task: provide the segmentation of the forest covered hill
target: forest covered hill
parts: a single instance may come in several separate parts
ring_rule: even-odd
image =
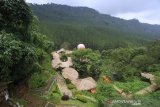
[[[88,47],[101,50],[110,48],[125,47],[138,45],[143,45],[152,40],[154,40],[160,38],[160,25],[152,25],[144,23],[140,23],[137,19],[127,20],[122,19],[110,16],[111,15],[102,14],[95,10],[87,7],[73,7],[65,5],[59,5],[55,4],[51,3],[53,4],[44,4],[42,5],[30,4],[32,8],[33,11],[37,16],[40,21],[40,26],[41,32],[48,35],[55,43],[57,47],[57,48],[66,46],[67,48],[71,48],[75,47],[77,43],[83,43],[87,45]]]
[[[107,15],[101,14],[95,10],[85,7],[73,7],[53,4],[39,5],[26,4],[25,0],[0,0],[0,94],[0,107],[9,107],[14,105],[12,103],[23,105],[25,107],[46,107],[50,105],[61,106],[90,107],[104,107],[108,106],[127,107],[132,107],[136,104],[146,107],[159,107],[160,95],[160,40],[154,40],[160,38],[159,25],[152,25],[141,23],[137,19],[129,20],[124,20]],[[80,75],[76,79],[72,80],[68,78],[64,79],[58,78],[61,76],[65,78],[65,74],[72,77],[70,70],[75,70],[71,73]],[[86,45],[87,49],[81,48],[74,49],[81,41]],[[113,103],[118,99],[118,101],[125,101],[130,103]],[[83,91],[78,89],[80,85],[86,88]],[[59,47],[70,48],[57,51]],[[69,72],[64,73],[69,66]],[[71,92],[73,96],[69,96],[68,92]],[[87,85],[91,88],[86,89]],[[8,100],[5,99],[9,96]]]

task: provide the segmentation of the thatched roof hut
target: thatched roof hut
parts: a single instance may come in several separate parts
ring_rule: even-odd
[[[75,69],[71,68],[65,68],[62,70],[62,74],[65,79],[68,79],[72,81],[78,79],[79,75],[77,71]]]
[[[65,62],[64,62],[60,60],[60,56],[57,52],[53,52],[52,55],[53,56],[52,65],[53,68],[60,68],[58,67],[64,68],[69,67],[73,65],[71,57],[68,57],[67,61]]]
[[[88,78],[80,79],[75,80],[77,81],[72,81],[72,83],[76,86],[77,90],[90,90],[96,87],[96,81],[91,77],[86,77]]]

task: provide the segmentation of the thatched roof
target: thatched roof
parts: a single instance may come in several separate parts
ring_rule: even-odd
[[[69,67],[73,65],[71,57],[68,57],[68,60],[66,62],[62,62],[61,60],[60,66],[61,68],[65,68]]]
[[[64,62],[60,60],[60,56],[57,52],[53,52],[52,55],[53,56],[52,65],[53,68],[60,68],[58,67],[64,68],[69,67],[73,65],[71,57],[68,57],[68,60],[65,62]]]
[[[77,71],[75,69],[71,68],[65,68],[62,70],[62,74],[65,79],[68,79],[72,81],[78,79],[79,75]]]
[[[88,90],[92,89],[96,87],[96,82],[92,77],[88,77],[83,79],[78,79],[74,81],[71,82],[76,86],[77,90]]]
[[[59,68],[59,67],[61,63],[61,61],[58,53],[54,52],[52,54],[53,57],[52,64],[53,69],[54,68]]]
[[[64,52],[65,54],[69,54],[73,52],[71,51],[69,51],[62,48],[62,49],[56,52],[53,52],[52,54],[53,58],[52,63],[53,68],[58,68],[60,67],[65,69],[62,70],[62,74],[65,79],[67,79],[71,80],[71,82],[75,85],[78,90],[88,90],[92,89],[96,87],[96,81],[91,77],[86,78],[82,79],[78,79],[79,75],[77,71],[74,69],[69,67],[73,66],[72,60],[71,57],[68,57],[68,60],[65,62],[61,61],[60,58],[60,53]],[[65,90],[67,89],[63,89],[61,90]],[[59,80],[61,80],[60,78]]]

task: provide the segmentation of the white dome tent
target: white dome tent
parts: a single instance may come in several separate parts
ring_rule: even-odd
[[[77,49],[85,49],[85,45],[83,44],[78,44]]]

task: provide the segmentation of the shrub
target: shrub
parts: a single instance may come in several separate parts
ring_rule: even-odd
[[[87,99],[82,95],[76,95],[76,98],[80,101],[84,103],[87,103]]]
[[[0,20],[2,23],[2,25],[0,25],[0,31],[2,27],[6,29],[6,31],[19,33],[24,35],[27,32],[28,28],[32,21],[33,16],[30,8],[25,2],[24,0],[12,0],[14,1],[6,0],[1,0],[0,3],[0,14],[3,14],[0,16],[2,16]],[[25,39],[24,37],[23,39]]]
[[[48,80],[47,76],[41,73],[34,73],[31,77],[30,81],[29,79],[29,84],[31,88],[36,89],[34,88],[39,88],[45,85],[46,83],[47,78]]]
[[[75,69],[79,72],[80,77],[86,77],[90,76],[94,78],[94,79],[98,79],[101,70],[100,69],[101,62],[100,58],[100,54],[94,52],[90,49],[81,49],[79,50],[75,50],[72,55],[72,57]]]
[[[64,62],[67,61],[67,55],[63,53],[62,53],[60,57],[60,60]]]
[[[72,89],[72,93],[76,96],[77,95],[81,95],[82,93],[82,92],[75,89]]]
[[[67,84],[71,84],[71,81],[69,79],[65,79],[66,83]]]
[[[106,51],[103,51],[103,55],[107,55],[106,59],[105,59],[104,63],[106,63],[108,72],[109,74],[113,74],[113,73],[117,75],[117,79],[115,80],[124,81],[133,80],[135,76],[140,76],[139,73],[143,71],[147,71],[148,66],[155,63],[155,58],[151,57],[148,53],[148,51],[145,47],[142,47],[138,48],[124,48],[114,49]]]
[[[154,72],[159,71],[160,73],[160,64],[152,64],[154,65],[150,65],[147,69],[147,71],[152,72]]]
[[[69,89],[73,89],[76,88],[73,84],[69,84],[67,85]]]
[[[61,100],[61,98],[59,94],[57,93],[55,93],[50,96],[50,100],[51,100],[56,104],[60,104]]]
[[[146,71],[147,67],[153,63],[154,61],[155,60],[151,57],[146,55],[139,55],[135,57],[132,59],[132,65],[139,69],[143,71]]]

